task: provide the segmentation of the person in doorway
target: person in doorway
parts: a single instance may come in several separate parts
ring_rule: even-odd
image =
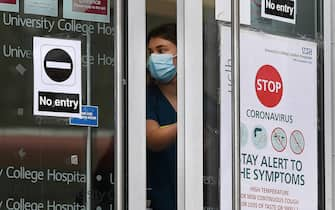
[[[177,177],[176,162],[177,115],[177,88],[176,65],[177,45],[176,24],[165,24],[153,29],[148,35],[148,51],[149,55],[148,64],[148,68],[150,75],[150,81],[147,88],[146,132],[147,144],[147,176],[148,198],[151,202],[150,207],[154,210],[176,210],[177,206],[176,177]]]

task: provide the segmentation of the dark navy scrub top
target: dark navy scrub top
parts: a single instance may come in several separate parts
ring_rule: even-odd
[[[154,152],[147,148],[147,178],[148,196],[148,200],[151,200],[151,208],[154,210],[177,210],[176,183],[177,183],[176,176],[177,178],[176,164],[176,141],[167,148],[158,152]],[[160,126],[168,125],[177,122],[177,113],[167,99],[156,85],[150,85],[147,89],[147,101],[146,118],[154,120],[158,122]]]

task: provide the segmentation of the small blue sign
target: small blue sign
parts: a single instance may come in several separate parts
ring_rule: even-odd
[[[98,127],[98,108],[97,106],[93,106],[83,105],[82,108],[81,118],[70,118],[69,120],[69,124],[72,125],[79,126]]]

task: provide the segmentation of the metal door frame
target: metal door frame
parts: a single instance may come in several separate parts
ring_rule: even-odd
[[[127,85],[128,90],[127,103],[127,111],[128,117],[127,122],[128,132],[127,130],[128,140],[128,191],[128,210],[146,210],[146,126],[146,107],[145,105],[146,101],[145,97],[146,79],[146,6],[146,0],[128,0],[127,11],[128,16],[127,25],[127,56],[126,61],[128,66]]]
[[[199,210],[203,209],[203,28],[202,30],[203,22],[203,4],[202,0],[187,0],[177,1],[177,41],[178,45],[177,60],[178,72],[177,76],[178,96],[178,114],[177,119],[178,123],[177,150],[177,184],[178,210]]]
[[[115,71],[114,76],[115,80],[114,97],[115,95],[114,102],[115,131],[114,152],[114,176],[115,180],[114,191],[114,209],[119,210],[125,209],[125,154],[124,156],[125,148],[124,135],[125,131],[124,127],[125,123],[124,114],[125,109],[124,106],[124,78],[125,60],[124,56],[125,52],[124,50],[125,40],[124,36],[125,34],[124,22],[125,16],[124,12],[125,4],[123,0],[115,0],[114,3],[114,53],[115,57],[114,62]]]
[[[324,126],[325,142],[324,147],[325,157],[324,155],[325,165],[325,204],[327,210],[332,210],[334,206],[335,184],[334,179],[335,169],[333,165],[335,161],[335,145],[333,142],[334,136],[334,128],[335,114],[334,110],[335,104],[335,95],[334,86],[335,76],[333,68],[335,65],[335,56],[334,52],[335,48],[333,44],[335,40],[334,36],[335,28],[335,15],[332,14],[335,8],[335,4],[330,0],[324,0],[324,15],[323,13],[324,21],[324,113]]]

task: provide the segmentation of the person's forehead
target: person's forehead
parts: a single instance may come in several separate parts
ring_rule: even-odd
[[[154,48],[158,48],[164,46],[174,46],[174,44],[170,41],[163,38],[157,37],[153,38],[151,38],[149,42],[149,46],[148,47],[152,49]]]

